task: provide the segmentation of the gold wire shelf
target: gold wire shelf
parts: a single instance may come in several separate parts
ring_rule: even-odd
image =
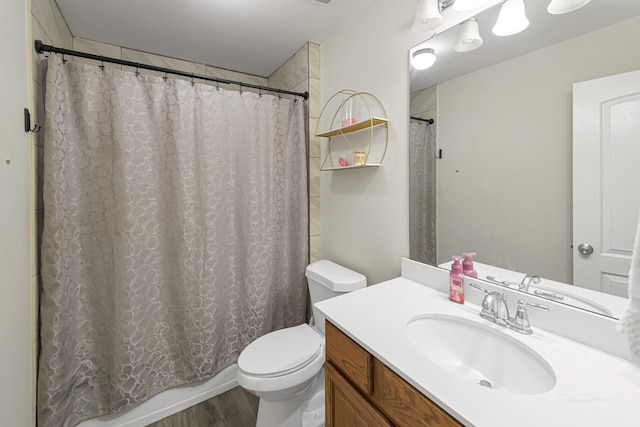
[[[350,90],[341,90],[332,96],[323,107],[316,128],[315,136],[316,140],[314,146],[320,150],[320,142],[325,142],[320,169],[322,171],[328,171],[374,167],[380,167],[386,154],[389,136],[388,123],[384,107],[377,97],[369,93]],[[356,101],[363,110],[363,119],[346,126],[337,126],[344,123],[339,120],[340,116],[344,114],[347,104],[351,103],[351,108]],[[355,153],[359,153],[362,157],[356,162]],[[319,132],[320,127],[330,128],[330,130]],[[370,130],[368,138],[361,131]],[[333,118],[327,113],[333,112]],[[379,134],[384,131],[384,135]]]

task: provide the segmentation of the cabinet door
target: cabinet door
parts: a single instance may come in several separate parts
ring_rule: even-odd
[[[456,420],[387,367],[377,360],[376,363],[382,365],[383,375],[383,395],[382,402],[384,409],[386,415],[401,427],[461,427],[462,425]]]
[[[370,403],[345,379],[334,366],[328,363],[325,364],[326,380],[325,388],[326,390],[326,427],[392,427],[393,425]]]

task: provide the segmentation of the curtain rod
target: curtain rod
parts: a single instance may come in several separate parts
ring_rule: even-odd
[[[410,116],[411,121],[412,120],[415,120],[424,122],[429,125],[433,124],[434,123],[434,119],[426,119],[418,117],[412,116]]]
[[[309,96],[308,92],[303,93],[274,88],[218,78],[161,67],[145,64],[114,58],[61,48],[45,44],[39,39],[34,42],[36,53],[50,52],[96,60],[96,61],[112,63],[170,74],[188,77],[195,79],[235,85],[242,87],[252,88],[272,92],[297,96],[307,100]]]

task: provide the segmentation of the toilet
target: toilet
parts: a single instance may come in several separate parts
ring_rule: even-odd
[[[317,302],[366,287],[366,278],[361,274],[327,260],[320,260],[309,265],[305,270],[313,309],[314,322],[274,331],[259,338],[247,346],[239,356],[237,376],[238,383],[245,389],[260,397],[256,427],[317,427],[324,426],[324,377],[325,345],[324,316],[314,307]]]

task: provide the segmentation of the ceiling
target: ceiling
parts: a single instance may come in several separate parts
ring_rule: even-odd
[[[411,93],[486,67],[542,48],[599,28],[640,15],[640,0],[593,0],[582,8],[570,13],[559,15],[550,15],[546,10],[550,0],[524,0],[527,18],[530,22],[529,27],[519,34],[506,37],[499,37],[492,34],[491,30],[496,21],[500,8],[499,4],[490,8],[477,16],[481,36],[484,41],[483,45],[474,51],[465,53],[454,52],[453,48],[457,41],[459,31],[457,26],[439,34],[412,49],[430,47],[434,49],[438,58],[434,66],[424,71],[411,70]],[[443,15],[450,11],[445,9]]]
[[[320,43],[369,4],[373,0],[55,0],[74,37],[102,42],[264,77],[268,77],[308,42]]]

